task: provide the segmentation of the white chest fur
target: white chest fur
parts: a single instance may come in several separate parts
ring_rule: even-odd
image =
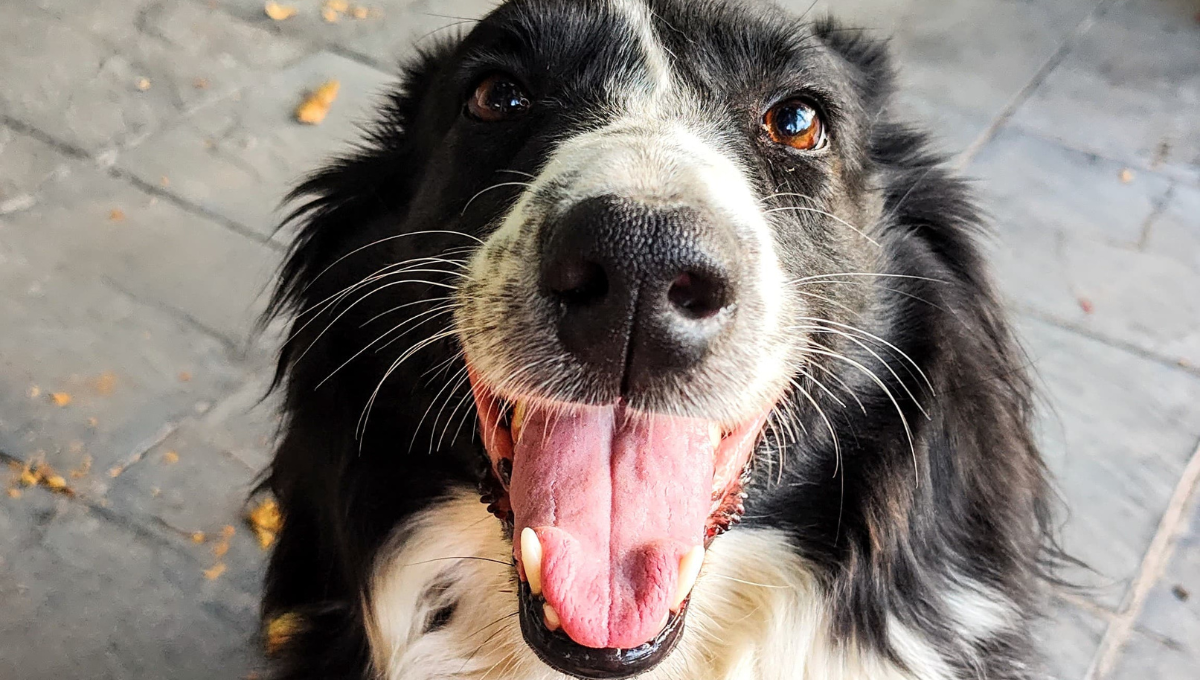
[[[498,525],[473,495],[462,493],[432,507],[407,526],[381,555],[367,608],[367,623],[376,673],[385,680],[558,680],[563,677],[542,664],[524,643],[519,628],[509,546]],[[675,652],[659,668],[641,677],[645,680],[896,680],[912,678],[940,680],[954,677],[934,649],[908,630],[894,623],[888,628],[893,644],[913,673],[904,672],[885,659],[833,640],[829,634],[827,599],[781,532],[740,528],[714,541],[692,598],[685,633]],[[431,616],[451,602],[456,606],[446,624],[426,633]]]

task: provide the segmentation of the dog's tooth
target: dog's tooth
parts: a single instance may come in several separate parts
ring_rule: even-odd
[[[519,442],[523,429],[524,422],[526,414],[526,402],[522,401],[516,401],[513,406],[510,429],[513,442],[515,444]]]
[[[705,555],[704,546],[697,545],[681,559],[677,586],[671,609],[672,613],[678,611],[694,586],[699,575]]]
[[[670,613],[664,614],[660,623],[657,630],[661,631],[665,629],[670,620]]]
[[[720,444],[723,438],[722,433],[722,428],[717,423],[712,423],[710,426],[710,435],[713,446],[715,450]]]
[[[544,623],[547,629],[553,632],[557,631],[561,626],[561,620],[556,610],[548,602],[543,604]]]
[[[526,527],[521,534],[521,556],[522,562],[531,593],[536,596],[541,594],[542,587],[541,572],[543,551],[538,536],[532,528]]]

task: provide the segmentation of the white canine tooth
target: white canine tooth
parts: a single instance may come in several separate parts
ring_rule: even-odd
[[[531,593],[536,596],[541,594],[542,588],[541,571],[543,550],[538,537],[533,528],[525,527],[521,535],[521,555],[522,563]]]
[[[524,422],[526,415],[526,402],[522,401],[516,401],[513,406],[510,429],[514,445],[519,441],[523,430]]]
[[[547,602],[543,606],[544,621],[546,628],[552,632],[557,631],[561,626],[561,621],[559,616],[555,609]]]
[[[672,612],[678,612],[684,601],[692,590],[699,575],[705,555],[704,547],[698,544],[681,559],[679,570],[679,576],[676,591],[670,608]]]
[[[666,628],[666,627],[669,622],[670,618],[670,614],[668,613],[663,615],[661,622],[658,627],[658,630],[661,631]]]

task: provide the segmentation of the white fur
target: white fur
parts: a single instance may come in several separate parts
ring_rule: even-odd
[[[523,641],[516,616],[517,600],[509,543],[502,535],[500,526],[470,492],[464,491],[428,509],[401,530],[380,557],[366,611],[375,671],[381,680],[557,680],[563,677],[541,663]],[[905,672],[881,656],[833,638],[829,626],[827,597],[780,531],[738,528],[713,542],[692,598],[684,634],[677,649],[658,667],[640,678],[653,680],[948,680],[954,676],[936,650],[915,632],[892,620],[888,627],[890,641],[911,672]],[[422,633],[431,612],[453,601],[456,611],[445,626],[432,633]]]

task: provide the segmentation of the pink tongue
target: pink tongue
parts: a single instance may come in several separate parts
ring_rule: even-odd
[[[543,597],[558,612],[564,632],[581,645],[596,648],[632,648],[651,640],[660,632],[676,589],[680,559],[704,540],[706,520],[712,508],[714,453],[707,421],[661,416],[625,416],[623,410],[612,407],[581,407],[566,411],[530,411],[514,453],[511,495],[517,538],[525,527],[533,527],[543,547],[542,576]],[[520,540],[513,541],[519,557]]]

